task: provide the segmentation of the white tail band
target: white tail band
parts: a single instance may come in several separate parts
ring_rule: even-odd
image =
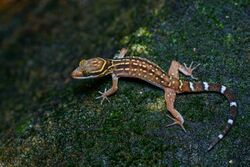
[[[208,83],[207,82],[203,82],[204,88],[204,90],[208,91],[209,87]]]
[[[221,134],[217,137],[220,139],[224,138],[223,137],[223,135]]]
[[[232,124],[231,125],[233,124],[233,120],[232,119],[228,119],[228,124]]]
[[[189,82],[190,89],[193,91],[194,91],[194,87],[192,82]]]
[[[230,107],[234,106],[237,107],[237,103],[235,102],[230,102]]]
[[[223,84],[221,87],[221,91],[220,91],[223,95],[224,93],[226,89],[226,88]]]

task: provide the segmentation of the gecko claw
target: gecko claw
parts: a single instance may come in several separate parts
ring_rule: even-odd
[[[105,88],[104,92],[98,91],[99,95],[100,94],[102,95],[95,98],[98,99],[102,98],[101,101],[101,106],[103,104],[104,100],[107,100],[109,103],[110,101],[106,95],[104,94],[108,91],[105,90],[107,89]]]
[[[181,124],[179,124],[184,132],[187,133],[187,132],[184,126],[182,125],[184,124],[179,123]]]
[[[193,76],[192,74],[191,77],[191,78],[195,80],[198,80],[198,78]]]
[[[197,80],[198,80],[198,78],[193,76],[192,72],[199,66],[201,65],[199,64],[197,64],[197,65],[193,67],[193,60],[189,66],[187,66],[184,62],[183,64],[186,69],[187,73],[188,71],[188,77],[189,75],[192,79]]]
[[[198,64],[194,67],[191,69],[194,70],[201,65],[199,64],[201,63]]]
[[[176,119],[171,117],[171,116],[167,114],[168,117],[174,121],[174,122],[166,126],[169,127],[170,127],[174,125],[179,125],[186,134],[187,132],[183,124],[183,123]]]
[[[189,67],[190,69],[192,67],[193,63],[193,61],[192,61]]]
[[[185,64],[187,63],[183,63],[184,67],[187,69],[188,69],[187,65]]]

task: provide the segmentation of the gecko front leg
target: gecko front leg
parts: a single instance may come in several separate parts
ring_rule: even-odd
[[[186,131],[183,125],[184,121],[183,117],[182,116],[174,107],[174,102],[176,97],[176,93],[175,90],[174,90],[170,88],[164,88],[165,94],[165,99],[168,111],[170,112],[173,117],[173,119],[170,115],[169,117],[174,121],[173,123],[168,125],[168,127],[176,124],[180,125],[182,129],[186,132]]]
[[[122,48],[119,52],[119,54],[117,54],[112,58],[116,59],[119,59],[124,58],[127,52],[127,49],[126,48]]]
[[[108,101],[109,101],[108,96],[109,96],[115,93],[118,89],[118,77],[116,75],[112,74],[112,86],[109,90],[105,91],[107,90],[105,88],[104,92],[99,91],[99,92],[101,95],[102,96],[98,96],[96,99],[102,98],[101,101],[101,105],[105,99]]]

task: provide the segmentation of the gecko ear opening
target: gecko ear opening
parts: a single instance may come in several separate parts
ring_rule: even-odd
[[[84,59],[83,59],[79,62],[79,66],[85,65],[84,64],[86,60]]]

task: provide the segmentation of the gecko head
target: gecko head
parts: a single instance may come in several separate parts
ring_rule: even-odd
[[[98,58],[93,58],[86,60],[84,59],[79,62],[79,66],[71,73],[72,78],[77,79],[82,79],[95,78],[100,77],[104,75],[105,75],[108,66],[107,65],[107,61],[102,58],[96,57]]]

